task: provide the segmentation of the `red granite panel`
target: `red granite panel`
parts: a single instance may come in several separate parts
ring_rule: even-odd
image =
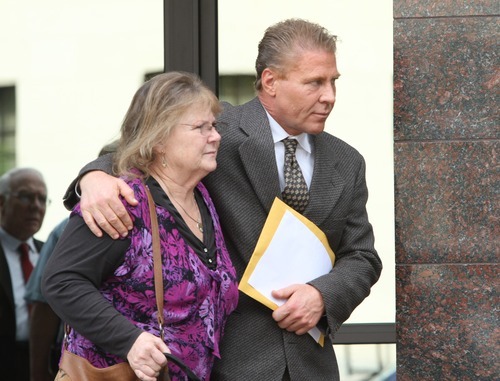
[[[498,16],[477,18],[409,19],[395,21],[394,28],[394,137],[396,141],[400,140],[469,139],[500,138],[499,120],[500,88],[500,30]]]
[[[454,16],[472,16],[495,15],[500,14],[500,2],[496,0],[412,0],[395,0],[393,3],[394,18],[409,17],[431,17]]]
[[[498,262],[500,243],[500,225],[499,221],[500,199],[500,168],[497,158],[497,153],[500,147],[499,141],[487,140],[472,142],[436,142],[432,143],[416,142],[395,143],[395,208],[396,230],[396,263],[401,264],[426,263],[465,263]]]
[[[431,265],[397,266],[396,276],[397,298],[397,333],[398,337],[397,370],[397,381],[433,380],[488,381],[500,379],[500,358],[498,349],[500,341],[499,312],[499,286],[498,265]]]

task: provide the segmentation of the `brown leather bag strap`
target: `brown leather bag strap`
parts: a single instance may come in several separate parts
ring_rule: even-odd
[[[156,212],[155,204],[150,191],[147,185],[145,185],[146,195],[147,193],[151,221],[152,235],[153,263],[154,261],[154,274],[155,292],[158,314],[157,313],[160,330],[160,335],[163,341],[164,337],[164,331],[163,326],[164,322],[163,309],[164,303],[163,277],[162,268],[161,249],[159,235],[158,219]],[[165,355],[169,361],[173,362],[183,370],[191,381],[201,381],[180,359],[173,355],[165,352]],[[158,379],[169,380],[168,372],[164,370]]]
[[[152,231],[152,244],[154,268],[154,272],[155,294],[158,313],[157,312],[157,317],[160,330],[160,336],[163,341],[164,338],[164,332],[163,325],[164,327],[163,304],[164,298],[163,281],[162,264],[158,222],[156,211],[155,204],[150,191],[146,184],[145,188],[148,200]]]

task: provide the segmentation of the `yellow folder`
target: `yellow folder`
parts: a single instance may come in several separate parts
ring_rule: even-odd
[[[277,309],[285,301],[272,298],[271,291],[286,287],[292,284],[303,284],[331,271],[335,262],[335,255],[329,244],[325,235],[315,224],[276,197],[249,263],[239,284],[239,289],[246,294],[273,310]],[[324,338],[319,329],[315,328],[308,333],[322,346],[324,342]]]

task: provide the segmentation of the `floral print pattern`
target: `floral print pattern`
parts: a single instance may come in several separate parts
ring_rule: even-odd
[[[200,183],[198,187],[208,208],[213,221],[217,251],[217,266],[215,270],[211,270],[203,264],[197,255],[180,234],[175,221],[167,209],[156,204],[163,265],[164,307],[164,339],[172,353],[180,358],[203,380],[208,380],[215,356],[219,357],[219,342],[223,334],[227,317],[236,307],[238,296],[236,275],[223,239],[218,217],[212,202],[205,187]],[[134,226],[129,235],[131,243],[123,257],[123,261],[109,278],[102,283],[100,291],[105,299],[136,326],[149,333],[160,336],[157,320],[157,310],[154,287],[151,227],[147,196],[142,182],[137,179],[127,181],[132,188],[139,203],[135,208],[123,202],[132,217]],[[87,359],[96,367],[106,367],[125,360],[105,351],[72,329],[67,340],[68,350]],[[168,364],[172,381],[187,379],[184,374],[175,364]],[[73,212],[80,213],[78,206]]]

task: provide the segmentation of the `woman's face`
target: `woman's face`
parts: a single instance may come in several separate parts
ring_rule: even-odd
[[[160,149],[165,152],[163,156],[166,162],[168,171],[175,171],[176,175],[184,177],[202,177],[215,170],[217,165],[216,158],[220,143],[221,137],[214,126],[216,119],[210,108],[206,106],[193,105],[180,119],[179,123],[173,128],[170,134]]]

